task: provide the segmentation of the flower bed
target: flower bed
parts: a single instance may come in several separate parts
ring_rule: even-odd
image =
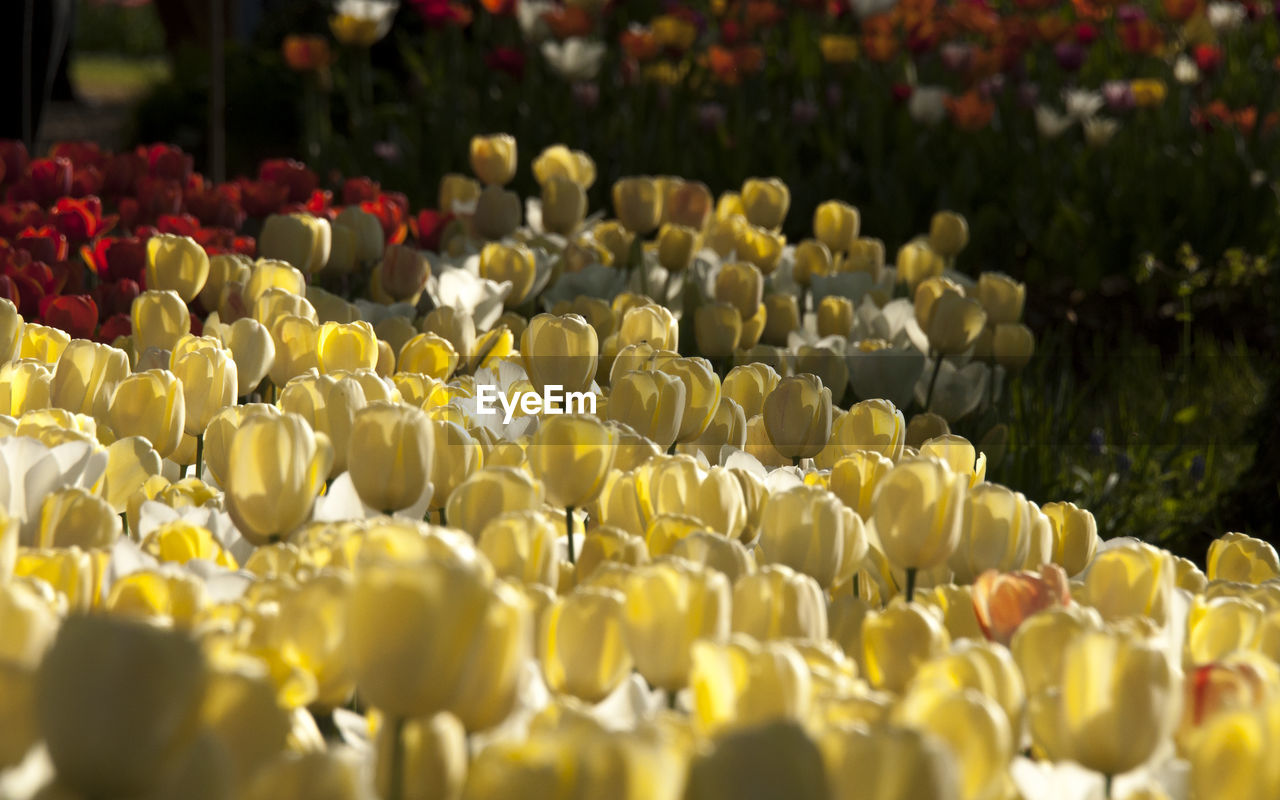
[[[555,146],[531,161],[538,197],[508,191],[520,159],[514,138],[484,135],[470,142],[471,173],[445,176],[436,209],[418,210],[365,177],[329,190],[300,162],[268,161],[255,178],[210,185],[173,146],[113,154],[62,144],[46,159],[0,145],[7,199],[0,217],[0,663],[0,795],[255,798],[757,797],[1094,797],[1103,783],[1111,796],[1270,797],[1280,790],[1270,756],[1280,738],[1280,562],[1271,544],[1236,532],[1216,538],[1201,566],[1114,530],[1071,502],[1038,502],[990,478],[1020,431],[1008,400],[1035,354],[1036,336],[1021,320],[1026,286],[994,271],[966,276],[968,222],[949,210],[889,257],[849,203],[822,202],[798,243],[784,238],[791,189],[779,179],[751,179],[716,199],[700,182],[632,176],[611,185],[613,218],[588,212],[597,167],[587,154]]]

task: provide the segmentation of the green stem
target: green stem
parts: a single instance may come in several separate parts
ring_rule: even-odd
[[[649,296],[648,278],[647,271],[644,267],[643,248],[644,243],[642,236],[638,233],[634,233],[628,260],[628,268],[639,270],[640,276],[640,287],[642,295]]]
[[[923,410],[927,412],[930,407],[933,394],[936,384],[942,362],[942,358],[941,354],[935,354],[935,361],[927,392]]]
[[[566,535],[568,539],[568,553],[570,564],[576,564],[575,553],[573,539],[573,515],[574,509],[571,505],[566,508],[565,520]]]
[[[196,435],[196,447],[195,476],[198,480],[202,475],[204,445],[204,436],[203,433]]]
[[[1108,800],[1113,797],[1113,790],[1114,776],[1110,774],[1106,774],[1104,777],[1104,797]]]
[[[391,722],[391,738],[390,771],[387,800],[404,800],[405,762],[404,729],[406,722],[403,717],[396,717]]]
[[[906,569],[906,596],[907,602],[911,602],[913,599],[917,575],[917,568],[911,567]]]
[[[440,520],[439,524],[442,526],[448,526],[445,507],[441,507],[438,511]]]
[[[678,694],[677,690],[667,690],[666,694],[667,706],[669,710],[677,710],[677,696]]]
[[[129,522],[127,512],[120,512],[119,516],[121,519],[123,527],[123,533],[125,538],[129,538],[130,530]]]

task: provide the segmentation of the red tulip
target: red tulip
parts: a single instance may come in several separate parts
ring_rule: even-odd
[[[4,172],[10,181],[15,181],[24,174],[29,160],[29,155],[25,144],[19,140],[0,140],[0,160],[4,165]]]
[[[44,298],[41,303],[41,317],[45,324],[65,331],[73,338],[91,339],[97,327],[98,319],[98,307],[89,295],[63,295]]]
[[[164,144],[157,144],[144,149],[145,156],[149,172],[152,177],[184,184],[191,175],[194,168],[194,160],[192,155],[184,153],[178,146]]]
[[[408,231],[406,222],[407,210],[407,202],[402,195],[391,193],[383,193],[371,201],[360,203],[361,209],[376,216],[382,225],[387,244],[398,244],[404,242]]]
[[[485,65],[491,70],[508,74],[517,80],[523,80],[526,58],[523,51],[515,48],[505,47],[498,47],[485,54]]]
[[[287,201],[301,203],[306,201],[319,184],[318,176],[301,162],[289,159],[274,159],[261,162],[258,179],[286,187],[288,191]]]
[[[12,239],[16,237],[21,230],[28,228],[39,228],[45,224],[45,215],[43,209],[36,203],[29,201],[0,204],[0,238]]]
[[[362,203],[375,201],[381,193],[381,188],[378,183],[366,177],[355,177],[346,179],[343,184],[341,197],[343,206],[356,205]]]
[[[101,342],[109,344],[115,341],[118,337],[132,335],[132,323],[130,314],[115,314],[104,321],[99,330],[97,340]]]
[[[40,228],[27,228],[20,232],[13,243],[15,248],[29,252],[34,260],[43,262],[47,264],[67,258],[68,248],[68,238],[51,226],[44,226]]]
[[[113,226],[118,219],[115,215],[103,217],[101,200],[94,195],[82,199],[62,198],[56,203],[50,215],[53,226],[64,235],[71,246],[78,246],[99,237]]]
[[[288,199],[288,187],[264,180],[252,181],[242,179],[240,185],[243,209],[252,218],[263,218],[277,212]]]
[[[423,209],[410,223],[419,248],[435,252],[439,252],[441,235],[447,227],[456,217],[451,213],[444,214],[432,209]]]
[[[1056,564],[1046,564],[1039,573],[1024,571],[1001,573],[996,570],[989,570],[979,575],[972,588],[974,610],[980,627],[987,638],[1007,645],[1022,622],[1033,614],[1050,606],[1071,604],[1070,591],[1065,571]]]
[[[1222,50],[1217,46],[1208,44],[1198,44],[1193,50],[1193,55],[1198,68],[1204,73],[1211,73],[1216,71],[1220,66],[1222,62],[1223,56]]]
[[[65,141],[55,143],[50,150],[50,156],[69,159],[76,167],[95,166],[100,166],[105,163],[107,156],[96,142],[90,141]]]
[[[132,195],[140,178],[146,172],[146,161],[138,152],[116,154],[107,160],[103,168],[103,185],[102,190],[105,195],[112,197]]]
[[[121,314],[128,316],[131,310],[133,301],[141,294],[141,287],[136,281],[127,278],[108,283],[101,283],[93,289],[93,297],[99,308],[100,317],[107,318]]]

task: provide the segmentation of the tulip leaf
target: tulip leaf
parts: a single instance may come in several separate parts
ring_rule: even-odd
[[[1199,408],[1196,406],[1186,406],[1174,414],[1174,421],[1180,425],[1188,425],[1195,421],[1199,415]]]

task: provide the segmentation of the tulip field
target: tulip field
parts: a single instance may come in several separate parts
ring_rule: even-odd
[[[1275,112],[1261,100],[1275,95],[1280,42],[1270,4],[1168,0],[1157,9],[1088,2],[740,2],[623,4],[407,0],[440,56],[409,59],[423,43],[393,26],[396,2],[339,0],[323,34],[290,33],[277,53],[300,83],[298,156],[265,158],[223,181],[177,143],[112,151],[78,140],[38,150],[0,139],[0,800],[1274,800],[1280,793],[1280,560],[1275,545],[1275,258],[1280,257]],[[812,90],[829,84],[897,99],[856,103],[826,126]],[[411,66],[403,102],[387,105],[388,65],[371,48],[393,40]],[[574,102],[656,127],[575,131]],[[452,102],[460,112],[432,148],[402,127],[407,113],[434,120]],[[662,131],[676,112],[712,117],[686,149]],[[489,91],[492,108],[438,79],[451,73]],[[777,108],[810,131],[783,147]],[[510,99],[545,100],[545,120]],[[1176,182],[1184,205],[1159,205]],[[749,118],[753,91],[771,113]]]

